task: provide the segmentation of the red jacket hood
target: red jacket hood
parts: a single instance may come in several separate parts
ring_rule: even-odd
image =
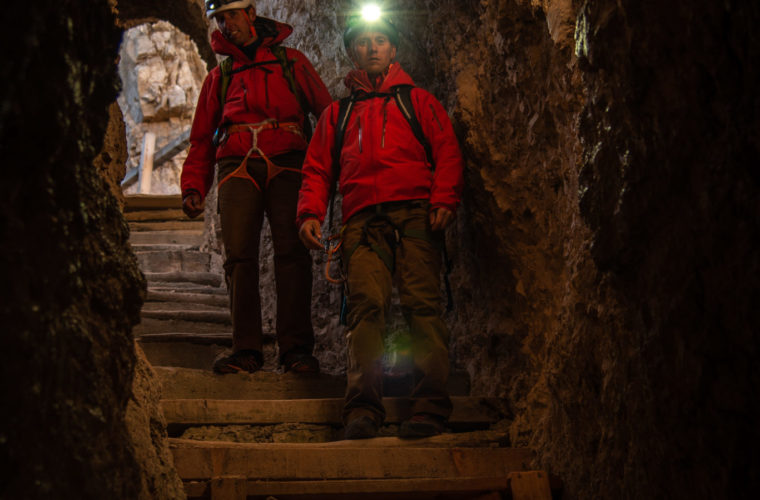
[[[358,91],[371,92],[375,91],[380,92],[389,92],[393,86],[402,85],[415,85],[410,76],[402,69],[399,63],[392,63],[389,67],[384,77],[373,84],[365,70],[354,70],[348,73],[343,83],[350,89],[352,93]]]
[[[257,16],[254,22],[254,26],[262,38],[261,47],[268,47],[283,42],[293,31],[292,26],[263,17]],[[223,36],[220,30],[216,29],[211,36],[211,44],[212,48],[216,53],[221,55],[232,56],[236,59],[245,58],[243,52],[235,45]]]

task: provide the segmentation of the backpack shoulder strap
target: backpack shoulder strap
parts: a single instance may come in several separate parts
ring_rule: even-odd
[[[283,75],[286,80],[291,91],[295,96],[305,116],[304,123],[304,132],[308,139],[312,136],[311,122],[308,117],[308,104],[296,81],[293,66],[294,61],[287,58],[287,49],[281,45],[277,44],[270,47],[270,49],[282,67]]]
[[[428,162],[434,167],[434,165],[431,145],[424,133],[417,117],[415,111],[411,97],[411,91],[415,86],[405,84],[394,86],[392,89],[397,105],[410,126],[414,135],[424,148]]]
[[[352,109],[356,100],[356,94],[340,99],[339,103],[338,114],[335,129],[335,135],[332,154],[332,171],[333,179],[330,191],[330,201],[329,216],[327,229],[328,235],[332,229],[334,206],[334,200],[337,190],[337,185],[341,170],[340,161],[340,156],[342,151],[345,133]]]
[[[219,102],[222,107],[226,101],[226,97],[233,71],[232,70],[233,65],[233,61],[232,57],[227,57],[220,62],[219,66],[221,73],[221,79],[219,95]]]

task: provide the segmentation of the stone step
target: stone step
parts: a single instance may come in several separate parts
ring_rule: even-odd
[[[262,486],[263,482],[278,483],[288,481],[318,481],[323,484],[335,480],[437,479],[442,481],[458,478],[501,478],[503,487],[510,472],[527,470],[534,456],[529,450],[518,448],[466,447],[452,447],[400,446],[374,447],[366,446],[366,442],[349,441],[337,446],[320,443],[246,443],[208,442],[171,438],[170,445],[176,469],[183,481],[206,480],[228,476],[246,477]],[[253,495],[272,495],[280,492],[257,490]],[[300,495],[308,492],[304,489],[300,489]]]
[[[149,283],[148,292],[164,293],[193,294],[228,296],[228,291],[225,287],[216,286],[200,285],[195,283],[181,282],[163,282],[159,283]]]
[[[157,312],[164,312],[168,314],[174,314],[174,318],[182,319],[186,316],[196,313],[200,313],[229,314],[229,310],[225,305],[219,306],[199,303],[177,302],[146,301],[143,306],[142,311],[150,313]],[[209,299],[223,299],[223,296],[208,296]],[[209,322],[218,322],[216,321],[206,321]]]
[[[202,425],[228,425],[233,424],[260,425],[286,423],[297,423],[341,425],[344,398],[333,398],[281,400],[234,400],[202,399],[162,399],[161,404],[167,424]],[[507,416],[497,409],[504,404],[499,398],[452,397],[453,412],[449,420],[452,424],[488,425],[503,419]],[[385,424],[397,424],[411,416],[413,399],[408,398],[391,397],[382,399],[386,412]]]
[[[191,219],[179,208],[172,209],[159,209],[137,210],[129,210],[125,212],[125,219],[129,222],[164,221],[170,221],[174,220],[179,221],[204,220],[202,216],[199,218]]]
[[[200,306],[195,310],[188,310],[188,304],[178,304],[173,306],[169,303],[145,303],[141,311],[141,317],[162,320],[175,320],[189,322],[212,323],[217,323],[223,325],[231,326],[231,317],[229,311],[225,308],[212,308],[212,306]]]
[[[144,335],[155,334],[174,333],[181,332],[191,334],[227,334],[231,335],[232,330],[230,326],[217,323],[206,323],[173,319],[156,319],[148,317],[142,317],[140,323],[133,328],[133,334],[138,338]]]
[[[229,300],[225,289],[224,294],[200,293],[186,293],[179,291],[158,291],[154,289],[148,289],[147,302],[160,302],[190,304],[200,304],[228,308]]]
[[[220,287],[223,280],[221,274],[217,273],[201,272],[191,272],[175,271],[173,272],[145,272],[144,274],[150,287],[166,287],[168,283],[188,283],[192,284],[216,287]]]
[[[203,231],[204,227],[204,220],[192,220],[188,219],[183,221],[166,221],[144,222],[130,222],[129,225],[131,233],[137,232],[154,231],[183,231],[190,230]]]
[[[139,267],[144,272],[208,272],[210,268],[211,256],[208,252],[187,251],[136,251]]]
[[[208,368],[195,369],[172,366],[153,365],[163,388],[163,398],[168,399],[272,400],[294,399],[344,398],[346,381],[345,376],[335,376],[324,374],[313,376],[301,376],[294,374],[269,371],[260,371],[253,374],[243,373],[224,375],[216,375]],[[385,375],[383,383],[385,397],[402,397],[410,394],[413,387],[413,379],[411,375],[399,376]],[[470,388],[468,375],[464,372],[454,371],[449,377],[447,388],[451,396],[468,396]]]
[[[129,240],[132,245],[157,245],[174,244],[195,246],[199,246],[203,241],[203,231],[195,229],[185,229],[183,230],[167,230],[145,231],[131,231]]]
[[[178,244],[131,244],[132,249],[136,254],[142,252],[158,252],[162,251],[171,252],[181,252],[198,250],[198,246]]]

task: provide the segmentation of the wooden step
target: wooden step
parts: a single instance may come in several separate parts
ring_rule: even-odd
[[[335,398],[280,400],[224,400],[200,399],[162,399],[161,404],[168,424],[205,425],[227,425],[234,424],[259,425],[285,423],[299,423],[341,425],[344,398]],[[452,397],[453,412],[449,420],[452,424],[492,424],[506,417],[496,409],[504,403],[496,398]],[[383,399],[386,415],[385,424],[397,424],[411,416],[413,399],[392,397]]]
[[[191,399],[256,400],[334,398],[342,398],[345,393],[346,376],[334,376],[323,374],[316,376],[300,376],[295,374],[260,371],[253,374],[243,373],[224,375],[216,375],[209,369],[194,369],[153,365],[156,371],[163,388],[163,398],[168,399]],[[401,397],[409,395],[413,386],[410,377],[397,377],[385,375],[383,383],[385,397]],[[450,396],[469,396],[469,377],[465,372],[451,372],[447,386]]]
[[[133,245],[153,245],[176,244],[198,246],[203,242],[203,231],[196,229],[186,229],[182,230],[130,231],[129,241]]]
[[[345,390],[345,378],[323,374],[316,376],[301,376],[290,373],[281,374],[276,372],[260,371],[253,374],[243,373],[224,375],[216,375],[209,369],[202,370],[161,366],[153,366],[162,386],[162,396],[166,399],[196,399],[261,400],[311,398],[327,398],[342,397]]]
[[[321,443],[245,443],[209,442],[170,438],[170,446],[177,471],[183,480],[201,480],[227,476],[241,476],[262,481],[272,481],[416,479],[501,478],[505,480],[510,472],[526,470],[533,459],[532,453],[528,449],[480,447],[475,448],[461,447],[452,448],[415,446],[389,447],[368,447],[365,442],[352,441],[340,446],[331,446]]]
[[[183,251],[137,251],[136,254],[141,271],[145,272],[200,272],[205,273],[209,271],[211,259],[211,255],[206,252],[188,250]]]
[[[213,500],[244,500],[248,499],[285,500],[328,500],[339,499],[352,500],[356,499],[367,500],[500,500],[506,498],[513,500],[550,500],[561,497],[563,489],[562,481],[544,471],[511,471],[506,477],[481,477],[390,479],[319,480],[315,481],[286,480],[274,481],[248,479],[244,476],[223,476],[204,481],[184,481],[187,498],[209,498]]]
[[[125,212],[148,210],[181,208],[182,204],[182,198],[180,194],[164,195],[144,194],[125,195]]]

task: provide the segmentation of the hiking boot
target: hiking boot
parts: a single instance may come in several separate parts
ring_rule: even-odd
[[[213,371],[218,374],[225,374],[236,373],[242,371],[253,373],[261,369],[263,357],[260,351],[252,350],[239,350],[228,356],[223,357],[216,360],[213,365]]]
[[[282,363],[284,372],[291,372],[301,374],[317,374],[320,370],[319,361],[313,356],[311,354],[298,351],[292,351],[285,354],[282,358]]]
[[[446,419],[440,416],[426,413],[418,413],[402,423],[399,428],[398,436],[401,438],[416,438],[429,437],[443,433],[446,429]]]
[[[367,416],[360,416],[351,420],[346,426],[344,432],[344,440],[367,439],[376,437],[378,432],[378,426],[372,418]]]

